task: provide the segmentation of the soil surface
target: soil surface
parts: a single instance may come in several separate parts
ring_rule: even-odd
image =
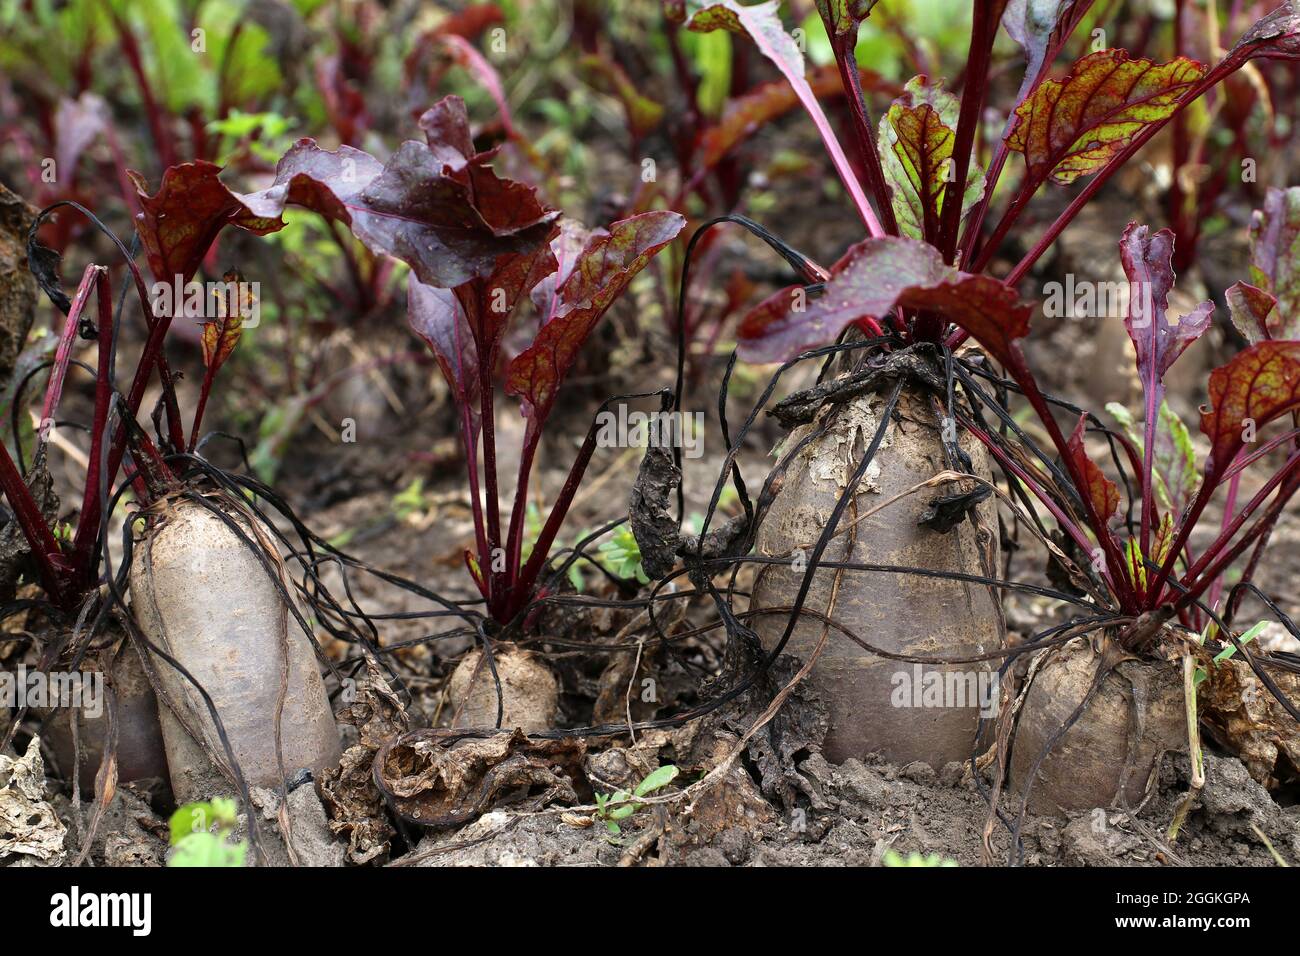
[[[968,772],[958,763],[937,772],[922,763],[902,767],[850,759],[837,767],[813,756],[798,767],[820,794],[823,806],[723,830],[701,846],[690,839],[691,820],[681,815],[671,818],[668,832],[637,858],[640,864],[703,866],[879,866],[887,853],[934,855],[966,867],[982,865],[988,805]],[[1135,820],[1124,813],[1095,810],[1064,818],[1027,816],[1023,827],[1020,860],[1030,866],[1277,866],[1265,838],[1288,864],[1300,860],[1300,806],[1280,807],[1235,758],[1207,757],[1207,784],[1195,801],[1175,841],[1167,840],[1167,824],[1188,793],[1187,758],[1169,758],[1161,774],[1158,792]],[[606,835],[599,824],[584,825],[584,816],[559,811],[518,815],[499,810],[458,831],[424,838],[411,856],[419,865],[560,866],[615,865],[646,835],[656,836],[653,811],[646,809],[640,826],[627,826],[618,838]],[[992,863],[1009,863],[1012,843],[1007,827],[997,824],[991,833]],[[1019,804],[1004,801],[1004,812],[1013,819]]]

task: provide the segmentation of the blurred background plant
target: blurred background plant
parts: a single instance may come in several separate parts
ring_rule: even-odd
[[[479,148],[497,147],[502,173],[532,185],[567,214],[594,227],[651,209],[673,208],[698,224],[721,214],[742,214],[773,225],[784,241],[822,261],[831,261],[861,229],[792,89],[750,42],[726,31],[694,32],[682,22],[701,0],[630,4],[593,0],[390,0],[0,0],[0,180],[37,207],[72,199],[89,208],[128,242],[140,200],[128,169],[155,184],[169,165],[198,161],[218,163],[232,189],[269,185],[276,159],[299,136],[328,147],[355,146],[383,160],[414,130],[413,119],[447,92],[466,99]],[[435,422],[431,449],[407,450],[413,466],[437,470],[456,422],[446,391],[401,319],[407,267],[369,252],[341,227],[296,209],[286,228],[261,241],[232,231],[213,244],[199,277],[216,278],[233,265],[261,284],[262,322],[246,332],[227,373],[236,382],[209,415],[212,427],[246,437],[250,461],[264,479],[295,473],[291,450],[340,443],[348,420],[369,437],[404,438],[404,422],[419,411]],[[1206,97],[1147,148],[1120,190],[1159,210],[1178,235],[1175,269],[1196,272],[1222,257],[1195,255],[1201,241],[1235,242],[1269,185],[1285,185],[1284,157],[1295,154],[1296,69],[1261,61]],[[972,18],[968,0],[891,0],[873,5],[857,36],[860,78],[872,116],[880,116],[915,72],[930,75],[960,93]],[[1101,45],[1166,60],[1177,53],[1211,61],[1272,3],[1193,0],[1060,0],[1085,12],[1057,67]],[[734,324],[763,293],[788,281],[788,268],[742,230],[714,229],[697,244],[684,331],[690,387],[719,372],[735,343]],[[578,399],[620,390],[653,367],[661,385],[673,380],[664,357],[674,346],[684,241],[653,262],[587,348],[601,358],[575,368]],[[779,15],[805,54],[809,85],[845,137],[850,116],[830,42],[813,0],[784,0]],[[1004,30],[998,37],[985,128],[975,147],[982,164],[1002,133],[1023,72],[1023,52]],[[117,258],[86,218],[65,207],[41,228],[41,241],[68,257],[65,273]],[[202,377],[197,325],[177,323],[170,348],[182,391]],[[55,317],[46,307],[25,360],[33,368],[50,350]],[[759,377],[742,365],[732,374],[732,395],[751,397]],[[138,348],[143,324],[127,322],[122,349]],[[1014,191],[1019,173],[1008,169],[997,189]],[[506,361],[530,331],[505,342]]]

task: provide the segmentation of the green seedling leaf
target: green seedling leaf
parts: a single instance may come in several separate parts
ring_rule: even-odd
[[[1239,644],[1244,645],[1257,638],[1267,627],[1267,622],[1261,621],[1242,634],[1238,639]],[[1236,653],[1237,645],[1229,644],[1213,658],[1214,663],[1220,663],[1229,659]]]
[[[1125,544],[1125,555],[1128,565],[1129,579],[1138,583],[1143,590],[1147,587],[1146,565],[1143,559],[1140,543],[1136,538],[1130,538]]]
[[[248,848],[244,843],[230,843],[221,835],[203,832],[188,835],[176,845],[168,860],[168,867],[220,867],[225,868],[244,867]]]
[[[634,794],[639,797],[648,795],[662,788],[672,782],[679,774],[678,768],[674,765],[666,765],[658,768],[641,781],[634,790]]]
[[[170,841],[175,846],[183,839],[191,835],[210,831],[214,826],[223,829],[231,829],[236,825],[238,808],[234,801],[226,798],[218,797],[206,802],[195,802],[183,805],[174,812],[169,821]]]
[[[1196,466],[1196,456],[1189,430],[1179,415],[1164,401],[1160,405],[1153,466],[1156,494],[1164,509],[1180,514],[1199,488],[1200,476]],[[1106,409],[1119,423],[1139,454],[1144,452],[1145,434],[1126,407],[1114,402],[1106,404]],[[1156,560],[1162,559],[1153,554]]]

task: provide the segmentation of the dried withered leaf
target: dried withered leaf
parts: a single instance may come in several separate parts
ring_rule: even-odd
[[[399,815],[413,823],[434,828],[454,827],[470,822],[494,807],[499,801],[517,803],[532,811],[554,802],[578,802],[578,789],[587,790],[583,766],[587,743],[577,739],[533,740],[518,731],[476,739],[454,729],[417,730],[388,743],[377,755],[374,770],[375,780],[391,799]]]
[[[327,769],[320,774],[320,794],[328,813],[331,833],[348,837],[348,858],[353,864],[361,865],[383,858],[388,852],[391,839],[395,833],[386,813],[383,795],[374,781],[373,766],[376,752],[388,741],[405,732],[409,726],[409,718],[396,694],[391,690],[373,659],[368,656],[366,674],[358,690],[357,699],[337,716],[340,721],[357,727],[359,742],[346,750],[338,766]]]
[[[885,392],[889,385],[901,380],[942,395],[946,392],[946,380],[932,353],[927,353],[924,346],[914,346],[895,351],[885,356],[872,356],[867,367],[792,393],[774,405],[768,413],[788,430],[812,422],[824,406],[844,404],[864,394]]]
[[[970,490],[934,497],[927,501],[925,510],[917,521],[918,525],[927,527],[940,533],[948,533],[963,522],[967,514],[992,494],[991,489],[984,485],[979,485]]]
[[[715,720],[692,721],[678,728],[653,730],[639,734],[635,742],[625,747],[615,747],[590,755],[586,761],[587,773],[593,784],[603,791],[618,789],[629,790],[659,767],[671,764],[678,767],[681,778],[703,777],[731,755],[740,740],[736,734],[718,726]],[[669,812],[676,813],[690,807],[689,818],[684,825],[671,827],[670,841],[677,847],[708,845],[721,831],[737,827],[752,831],[774,818],[774,812],[741,760],[736,760],[722,778],[688,800],[672,804]]]
[[[813,754],[820,753],[829,725],[828,707],[808,680],[802,680],[795,687],[785,703],[773,718],[750,739],[746,749],[751,762],[758,771],[763,795],[790,810],[795,808],[798,795],[802,794],[816,806],[821,802],[820,796],[798,771],[797,764]],[[725,725],[742,735],[757,720],[777,693],[791,681],[803,664],[797,657],[782,653],[758,679],[753,688],[737,700],[735,707],[727,712]]]
[[[14,855],[28,862],[33,860],[43,864],[57,864],[63,857],[66,828],[44,796],[45,777],[39,738],[33,737],[24,756],[16,759],[0,754],[0,860]]]
[[[1254,674],[1246,661],[1231,659],[1215,664],[1209,679],[1201,686],[1199,706],[1204,720],[1215,732],[1215,737],[1243,762],[1255,780],[1266,786],[1270,781],[1300,772],[1300,730],[1293,719]],[[1285,696],[1293,702],[1300,702],[1300,675],[1270,668],[1269,673]]]
[[[698,845],[707,845],[723,831],[735,828],[753,831],[774,818],[774,811],[742,762],[737,760],[720,781],[691,802],[689,833],[682,832],[675,841],[678,845],[688,842]],[[710,768],[725,760],[740,740],[737,736],[715,731],[701,735],[697,748]]]
[[[677,520],[673,514],[676,490],[682,479],[681,470],[675,465],[671,449],[652,443],[647,447],[630,497],[629,514],[631,529],[640,549],[642,564],[648,577],[656,581],[671,572],[676,563],[676,553],[681,537]]]

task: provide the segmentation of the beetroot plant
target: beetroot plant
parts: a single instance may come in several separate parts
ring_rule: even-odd
[[[1155,718],[1146,724],[1155,742],[1126,763],[1124,713],[1112,671],[1126,655],[1152,661],[1176,617],[1187,627],[1212,611],[1196,603],[1240,556],[1262,539],[1294,489],[1290,459],[1244,507],[1232,508],[1214,545],[1193,556],[1188,539],[1217,489],[1261,455],[1241,454],[1243,420],[1261,426],[1293,410],[1297,377],[1292,342],[1260,341],[1211,377],[1203,430],[1213,446],[1199,482],[1160,472],[1185,458],[1186,443],[1164,407],[1161,380],[1176,357],[1210,321],[1210,303],[1172,326],[1164,315],[1173,278],[1171,234],[1131,227],[1123,243],[1124,265],[1140,294],[1129,320],[1146,399],[1139,442],[1119,437],[1141,512],[1128,537],[1112,530],[1120,494],[1084,452],[1085,416],[1067,437],[1055,414],[1064,405],[1040,390],[1019,349],[1032,311],[1016,288],[1077,215],[1140,149],[1201,97],[1255,62],[1300,58],[1300,17],[1289,2],[1260,19],[1211,67],[1182,55],[1162,64],[1115,48],[1093,50],[1052,75],[1092,3],[1041,5],[976,0],[959,95],[929,77],[916,77],[875,125],[856,82],[855,36],[874,4],[839,0],[817,2],[850,97],[853,164],[807,86],[800,49],[778,20],[776,3],[747,6],[728,0],[691,7],[688,30],[725,29],[748,37],[781,70],[812,117],[868,237],[848,250],[821,281],[786,287],[762,302],[741,322],[738,353],[749,361],[791,363],[850,334],[868,342],[840,347],[861,356],[839,375],[787,400],[774,411],[795,430],[782,448],[757,540],[761,570],[750,609],[771,656],[788,645],[818,660],[811,676],[828,690],[832,711],[828,752],[835,758],[882,748],[895,759],[943,762],[971,752],[980,720],[970,701],[931,714],[899,713],[889,691],[902,662],[975,666],[1099,630],[1114,636],[1099,665],[1073,669],[1050,699],[1069,703],[1039,741],[1019,747],[1034,771],[1105,683],[1105,704],[1092,704],[1101,731],[1081,730],[1056,769],[1085,781],[1069,799],[1112,803],[1118,791],[1136,803],[1170,731]],[[1053,591],[1092,612],[1079,628],[1012,651],[1002,650],[995,589],[1013,587],[995,576],[998,531],[985,503],[992,487],[981,473],[986,454],[999,462],[1021,503],[1040,499],[1096,580],[1086,600]],[[1001,25],[1023,49],[1029,66],[998,137],[985,140],[996,36]],[[990,274],[1009,238],[1022,228],[1031,202],[1049,183],[1075,192],[1005,276]],[[1052,441],[1052,453],[1034,448],[1000,400],[1010,390],[1022,393]],[[940,473],[973,475],[952,494],[897,512]],[[845,579],[851,569],[914,575],[917,585]],[[959,347],[970,337],[1008,373],[1008,382]],[[1268,295],[1238,287],[1232,297],[1267,315]],[[852,642],[827,645],[828,616],[853,634]],[[895,508],[888,521],[869,519],[884,501]],[[1162,492],[1186,496],[1185,504],[1157,504]],[[1028,724],[1050,722],[1041,710]]]

